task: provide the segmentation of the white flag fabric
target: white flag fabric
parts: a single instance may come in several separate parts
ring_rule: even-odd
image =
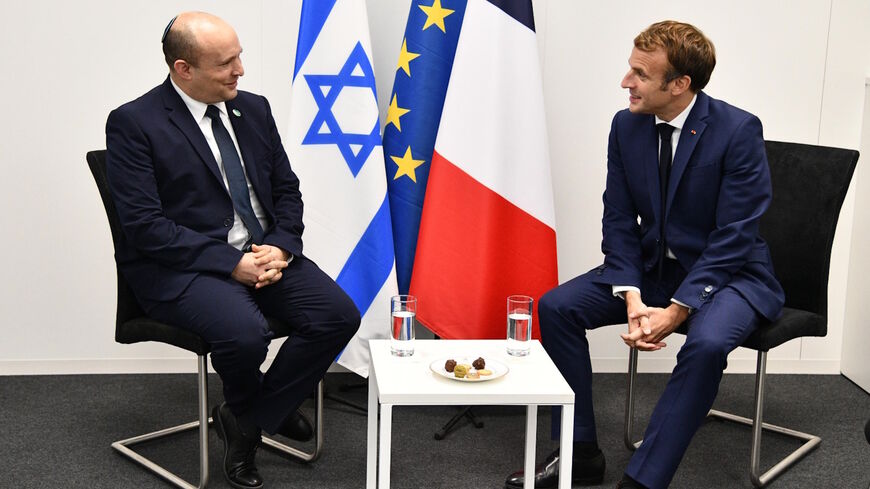
[[[389,298],[397,293],[394,254],[389,207],[369,32],[365,2],[354,0],[305,0],[303,4],[291,92],[290,123],[286,145],[294,171],[299,176],[304,205],[304,254],[313,260],[340,285],[356,304],[362,316],[362,326],[337,361],[341,365],[367,378],[369,358],[368,339],[387,337],[390,317]]]

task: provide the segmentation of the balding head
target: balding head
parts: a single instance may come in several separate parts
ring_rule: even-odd
[[[202,51],[202,44],[208,42],[210,37],[224,35],[231,32],[234,37],[235,33],[230,25],[218,17],[205,12],[183,12],[174,18],[163,40],[163,50],[165,58],[170,70],[174,70],[174,64],[178,59],[183,60],[193,65],[197,65]]]
[[[207,103],[214,103],[235,98],[237,79],[244,74],[240,56],[242,50],[237,35],[231,26],[221,19],[211,14],[200,12],[186,12],[178,15],[170,25],[163,41],[163,49],[166,60],[170,68],[170,75],[179,87],[194,99]]]

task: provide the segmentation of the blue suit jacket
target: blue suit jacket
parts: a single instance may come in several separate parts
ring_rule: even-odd
[[[664,218],[667,245],[688,274],[672,297],[696,310],[726,285],[731,285],[762,315],[771,320],[780,315],[785,295],[774,276],[768,248],[759,235],[759,220],[769,205],[772,194],[761,123],[757,117],[700,92],[681,132],[669,180],[665,216],[661,216],[658,168],[658,136],[653,115],[634,114],[626,110],[618,112],[613,120],[609,139],[607,180],[604,198],[603,237],[602,248],[606,261],[598,270],[594,281],[614,285],[632,285],[640,288],[642,275],[656,266],[661,241],[658,223]]]
[[[177,297],[198,273],[212,273],[229,276],[243,254],[228,244],[227,235],[233,223],[233,206],[216,162],[197,123],[167,77],[165,82],[139,98],[111,112],[107,122],[107,176],[126,240],[116,252],[116,261],[137,297],[159,301],[171,300]],[[277,246],[297,256],[302,255],[303,208],[298,180],[291,169],[266,98],[239,90],[237,97],[226,104],[250,182],[268,217],[264,243]]]

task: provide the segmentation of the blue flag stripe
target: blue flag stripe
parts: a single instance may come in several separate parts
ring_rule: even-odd
[[[392,269],[394,261],[394,253],[391,236],[391,225],[390,212],[388,200],[386,196],[379,209],[353,250],[338,276],[336,282],[348,295],[353,301],[359,310],[361,315],[365,315],[368,309],[383,286]]]
[[[385,126],[383,143],[393,227],[398,288],[400,293],[406,294],[409,288],[426,185],[442,109],[467,2],[463,0],[441,0],[441,7],[455,11],[444,18],[445,29],[443,33],[435,24],[423,29],[428,16],[419,6],[431,6],[431,1],[414,0],[411,5],[405,32],[405,38],[408,52],[420,55],[409,62],[410,76],[401,68],[397,69],[393,87],[399,106],[411,110],[401,118],[401,133],[392,123]],[[409,147],[413,159],[425,161],[415,170],[416,182],[406,175],[395,178],[397,166],[391,157],[402,157]]]
[[[296,76],[314,45],[332,9],[337,0],[319,0],[314,2],[308,1],[303,2],[301,15],[301,19],[298,36],[296,56],[293,74],[294,81]]]
[[[487,0],[491,3],[534,32],[535,30],[533,8],[531,2],[518,2],[515,0]]]

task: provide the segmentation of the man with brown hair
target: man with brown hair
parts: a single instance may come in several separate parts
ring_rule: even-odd
[[[667,488],[690,441],[714,401],[728,354],[760,325],[779,316],[785,296],[773,273],[768,247],[758,234],[759,220],[771,201],[771,189],[761,124],[757,117],[702,93],[715,65],[715,51],[711,42],[693,25],[666,20],[652,25],[635,38],[628,71],[620,85],[629,91],[629,107],[615,115],[609,136],[607,181],[604,197],[602,265],[548,292],[538,304],[543,345],[576,394],[572,481],[583,484],[600,484],[605,475],[605,459],[597,443],[591,389],[592,375],[586,330],[628,321],[628,332],[620,336],[627,346],[648,352],[666,347],[664,340],[680,326],[686,327],[686,341],[677,356],[677,365],[651,417],[642,444],[632,457],[617,486],[623,488]],[[535,473],[535,488],[557,487],[559,450],[555,451]],[[521,488],[525,477],[520,471],[507,478],[506,488]]]
[[[243,74],[242,49],[235,31],[225,21],[204,12],[186,12],[175,17],[163,35],[163,52],[170,71],[164,82],[144,95],[112,111],[107,122],[107,176],[124,234],[115,259],[143,309],[153,318],[191,331],[210,344],[212,365],[223,380],[224,403],[214,407],[213,416],[220,438],[224,440],[223,472],[232,488],[257,489],[264,485],[254,461],[262,430],[301,440],[311,439],[312,425],[297,410],[356,331],[361,320],[356,306],[334,281],[302,254],[303,208],[297,176],[292,172],[266,98],[236,89]],[[276,317],[293,330],[265,374],[260,371],[273,335],[264,316]]]

